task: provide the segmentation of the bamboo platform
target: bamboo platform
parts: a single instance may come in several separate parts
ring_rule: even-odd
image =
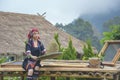
[[[41,60],[41,65],[42,65],[40,69],[40,76],[46,76],[55,77],[59,76],[68,77],[72,77],[87,78],[103,78],[110,79],[119,80],[119,76],[118,78],[120,71],[120,64],[118,63],[114,66],[104,66],[104,68],[89,68],[88,65],[89,65],[88,61],[74,60],[43,60],[42,62]],[[1,79],[5,76],[19,76],[23,77],[20,79],[24,80],[24,78],[26,75],[26,74],[23,68],[21,67],[22,61],[18,62],[13,62],[5,63],[0,65],[0,74],[1,80],[3,80]]]

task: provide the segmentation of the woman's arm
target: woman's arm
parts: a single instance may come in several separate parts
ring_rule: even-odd
[[[43,44],[41,42],[41,52],[43,56],[46,52],[46,49],[45,49]]]

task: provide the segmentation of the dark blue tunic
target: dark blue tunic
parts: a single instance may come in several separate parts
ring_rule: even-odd
[[[38,42],[38,47],[34,47],[33,40],[29,40],[26,44],[25,52],[26,51],[27,52],[28,51],[34,56],[38,56],[36,57],[43,55],[44,53],[43,52],[45,48],[44,48],[43,44],[39,41]],[[27,70],[31,68],[35,68],[33,67],[31,67],[30,64],[35,63],[35,66],[39,66],[40,68],[41,64],[40,66],[40,61],[38,59],[37,61],[31,58],[25,58],[25,59],[22,66],[23,66],[24,69]]]

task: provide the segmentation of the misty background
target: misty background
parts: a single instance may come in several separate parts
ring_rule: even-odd
[[[112,24],[120,24],[120,4],[120,0],[0,0],[0,11],[7,12],[11,12],[29,14],[33,14],[37,15],[38,12],[40,15],[44,14],[44,17],[54,25],[64,31],[72,35],[81,40],[86,41],[87,39],[91,39],[94,47],[95,46],[98,50],[99,49],[101,48],[101,44],[99,42],[102,37],[102,33],[105,31],[109,31],[109,26]]]

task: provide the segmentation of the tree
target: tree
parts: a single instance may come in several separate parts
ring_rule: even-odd
[[[67,48],[64,48],[63,53],[61,57],[61,59],[66,60],[75,60],[77,55],[75,48],[73,46],[71,38],[70,37]]]
[[[86,42],[86,46],[85,44],[83,49],[84,53],[84,56],[83,54],[82,60],[87,60],[92,57],[97,57],[97,54],[94,54],[92,49],[91,42],[92,41],[88,40]]]
[[[108,32],[103,32],[103,37],[101,41],[101,43],[104,43],[106,39],[107,40],[119,40],[120,38],[120,25],[112,25],[114,26],[110,26],[110,31]]]
[[[59,40],[59,36],[57,32],[55,35],[54,33],[54,38],[59,47],[59,51],[62,52],[62,56],[60,56],[60,59],[69,60],[75,60],[76,58],[76,54],[77,56],[76,50],[73,46],[72,40],[73,39],[69,38],[68,46],[66,47],[61,47],[61,44]]]
[[[107,21],[103,24],[103,30],[101,31],[106,32],[112,31],[111,30],[111,28],[109,27],[116,25],[120,25],[120,16],[118,16],[114,17],[114,18]]]
[[[58,33],[55,33],[54,36],[54,38],[58,46],[59,51],[62,52],[63,50],[63,49],[59,40],[59,36]]]

